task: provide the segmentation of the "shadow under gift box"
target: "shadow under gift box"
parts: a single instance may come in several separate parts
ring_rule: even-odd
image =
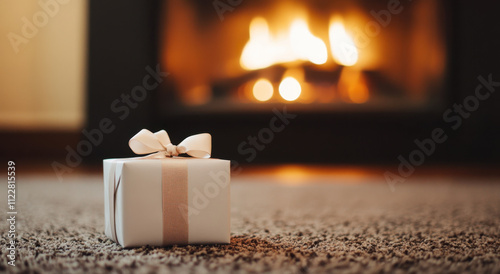
[[[209,244],[222,243],[226,244],[230,242],[230,161],[217,159],[206,159],[175,157],[162,159],[142,159],[138,158],[120,159],[107,159],[103,161],[104,171],[105,221],[105,234],[124,247],[134,247],[146,245],[159,246],[178,244]]]

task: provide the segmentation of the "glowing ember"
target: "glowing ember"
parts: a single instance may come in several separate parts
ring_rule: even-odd
[[[300,96],[301,92],[302,89],[300,84],[295,78],[291,77],[285,77],[287,78],[283,79],[279,86],[279,92],[282,98],[288,101],[294,101]]]
[[[334,60],[339,64],[345,66],[350,66],[355,65],[358,60],[358,51],[351,37],[347,33],[342,22],[339,20],[332,20],[330,24],[329,33],[331,49]]]
[[[263,101],[261,102],[267,101],[272,98],[274,91],[272,83],[266,79],[260,79],[254,84],[253,89],[253,94],[255,98],[259,101]]]
[[[350,68],[348,69],[344,69],[341,74],[338,85],[339,90],[343,95],[345,99],[351,102],[360,104],[368,101],[370,96],[368,87],[367,82],[364,76],[361,71]]]
[[[367,102],[369,98],[369,93],[368,88],[365,82],[365,81],[362,80],[352,85],[348,90],[349,97],[353,103],[357,103],[359,104]]]

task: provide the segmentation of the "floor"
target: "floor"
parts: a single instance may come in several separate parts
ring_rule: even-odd
[[[68,176],[64,182],[57,182],[51,175],[19,177],[17,193],[17,230],[19,238],[15,268],[7,265],[6,246],[7,234],[2,232],[1,243],[0,271],[19,272],[83,272],[101,273],[110,271],[142,273],[163,272],[220,272],[270,272],[283,273],[326,272],[355,273],[405,272],[420,273],[438,272],[443,273],[500,273],[500,184],[498,179],[483,179],[443,177],[415,178],[399,185],[392,192],[381,176],[348,174],[344,176],[272,176],[259,174],[234,177],[232,184],[232,237],[230,245],[180,246],[162,248],[146,247],[125,250],[104,236],[103,197],[102,180],[98,175]],[[0,231],[6,231],[8,222],[0,221]],[[2,204],[6,204],[6,192],[2,189]],[[7,218],[2,210],[2,220]]]

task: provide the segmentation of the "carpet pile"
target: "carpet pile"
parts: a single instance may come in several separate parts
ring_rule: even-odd
[[[0,260],[0,271],[45,273],[49,272],[102,273],[111,271],[142,273],[165,272],[198,272],[202,273],[253,272],[300,273],[313,272],[368,273],[393,272],[430,273],[500,273],[500,184],[483,180],[459,179],[419,179],[398,185],[393,193],[381,179],[357,178],[314,179],[307,183],[284,182],[263,176],[234,177],[231,194],[232,212],[232,237],[230,245],[179,246],[160,248],[147,246],[125,250],[104,236],[103,197],[102,181],[99,176],[68,177],[63,183],[55,182],[51,177],[18,177],[17,201],[18,211],[17,232],[18,236],[16,266],[7,266],[7,221],[0,221],[2,253]],[[3,210],[1,220],[7,220]]]

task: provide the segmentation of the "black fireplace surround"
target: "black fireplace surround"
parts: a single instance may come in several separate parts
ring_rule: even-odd
[[[127,144],[130,137],[144,127],[154,131],[161,129],[167,130],[173,142],[178,143],[184,138],[195,133],[208,132],[213,135],[213,157],[230,159],[239,164],[293,163],[328,164],[398,164],[400,155],[406,159],[413,150],[420,150],[426,153],[425,163],[497,163],[500,158],[500,95],[493,90],[500,89],[494,82],[500,82],[500,31],[497,14],[500,9],[500,4],[493,1],[447,1],[447,53],[448,57],[445,94],[445,102],[440,107],[419,111],[379,112],[367,111],[322,113],[318,112],[294,112],[284,104],[276,108],[254,113],[222,113],[204,114],[184,112],[180,116],[164,110],[171,106],[160,85],[154,85],[153,80],[168,81],[168,77],[155,79],[164,70],[159,66],[160,14],[163,7],[162,1],[146,1],[124,0],[101,1],[90,0],[87,86],[87,130],[98,128],[104,118],[111,119],[115,127],[93,151],[87,159],[99,161],[104,158],[133,156]],[[125,101],[135,86],[142,85],[145,75],[151,75],[148,95],[137,104]],[[475,104],[470,96],[481,98],[477,110],[454,108],[454,104]],[[216,9],[204,11],[208,16],[218,17]],[[284,118],[284,111],[290,112],[288,118]]]

